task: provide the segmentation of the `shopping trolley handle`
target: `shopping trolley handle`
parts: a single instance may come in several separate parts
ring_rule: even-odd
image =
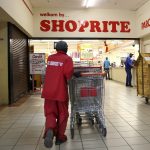
[[[81,75],[82,77],[91,76],[102,76],[102,77],[106,76],[106,72],[82,72]]]
[[[81,71],[75,71],[77,72],[73,72],[75,73],[73,74],[76,78],[81,77]]]

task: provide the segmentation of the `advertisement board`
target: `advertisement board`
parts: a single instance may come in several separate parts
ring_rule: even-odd
[[[45,53],[32,53],[34,54],[30,54],[30,74],[44,74],[45,70]]]

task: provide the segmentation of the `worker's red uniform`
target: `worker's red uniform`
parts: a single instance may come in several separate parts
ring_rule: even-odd
[[[66,137],[64,134],[66,129],[68,117],[69,116],[68,109],[68,99],[69,101],[68,92],[68,88],[67,81],[72,77],[73,71],[73,63],[72,58],[62,51],[58,51],[57,53],[49,56],[47,62],[46,74],[45,79],[44,85],[42,93],[42,98],[45,98],[45,101],[44,108],[46,120],[45,127],[45,133],[49,128],[52,129],[53,129],[54,133],[58,139],[64,140]]]

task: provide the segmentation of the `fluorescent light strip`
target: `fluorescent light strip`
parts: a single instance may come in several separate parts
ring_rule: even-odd
[[[84,5],[83,6],[87,8],[93,6],[94,2],[94,0],[84,0]]]
[[[90,0],[87,0],[86,7],[87,9],[90,5]]]
[[[88,5],[89,0],[84,0],[84,2],[83,6],[87,8],[89,7],[87,7]]]
[[[84,0],[83,7],[86,7],[87,0]]]

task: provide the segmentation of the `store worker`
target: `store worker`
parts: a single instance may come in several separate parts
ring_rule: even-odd
[[[67,141],[67,137],[65,134],[69,113],[68,112],[68,104],[69,100],[68,93],[68,80],[70,80],[73,74],[73,63],[72,58],[67,55],[68,46],[66,42],[64,41],[59,41],[56,45],[56,49],[57,53],[49,56],[47,61],[47,65],[45,79],[44,85],[42,93],[42,98],[45,98],[44,109],[46,120],[45,124],[44,143],[45,147],[50,148],[51,148],[53,144],[53,139],[55,135],[56,138],[55,145],[59,145]]]
[[[133,87],[131,83],[132,83],[132,75],[131,70],[133,67],[133,62],[131,58],[132,58],[133,54],[131,52],[128,57],[126,59],[125,64],[126,78],[126,86]]]
[[[109,71],[110,67],[110,60],[109,62],[108,57],[106,57],[106,58],[103,65],[104,66],[104,70],[106,73],[106,80],[109,79],[110,81],[110,75]]]

